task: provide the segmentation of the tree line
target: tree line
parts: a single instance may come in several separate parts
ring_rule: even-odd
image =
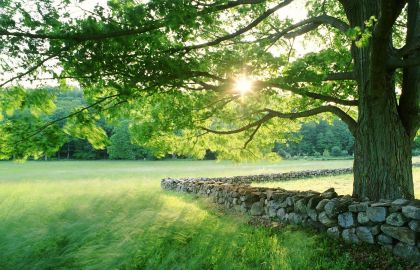
[[[337,118],[330,121],[322,118],[318,121],[303,122],[298,130],[293,132],[288,132],[283,139],[274,143],[273,151],[284,159],[310,157],[351,157],[354,153],[354,138],[347,126],[344,122]],[[115,123],[109,123],[102,119],[98,119],[98,124],[106,133],[109,138],[108,145],[103,149],[98,149],[94,147],[85,139],[67,135],[63,138],[64,142],[62,146],[55,152],[44,158],[49,159],[76,159],[85,160],[106,159],[119,160],[117,159],[132,160],[137,160],[141,159],[150,160],[154,160],[162,158],[188,158],[188,156],[170,155],[163,157],[154,154],[153,149],[133,143],[132,136],[129,129],[130,119],[124,119]],[[68,91],[60,92],[56,89],[51,89],[51,91],[58,91],[56,103],[56,110],[48,117],[50,122],[64,117],[72,112],[76,108],[86,104],[82,91]],[[413,155],[420,155],[420,137],[417,137],[412,149]],[[215,159],[218,154],[209,150],[204,157],[204,159]],[[23,111],[13,117],[23,117],[31,112]]]

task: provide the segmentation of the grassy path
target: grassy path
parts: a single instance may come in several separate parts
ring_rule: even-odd
[[[365,269],[369,260],[375,261],[376,254],[366,262],[355,259],[337,244],[323,237],[304,230],[295,230],[291,226],[275,233],[271,230],[249,226],[243,217],[223,214],[209,205],[205,200],[197,200],[191,196],[164,192],[159,188],[159,179],[168,176],[202,176],[231,175],[285,171],[295,168],[300,169],[342,167],[349,161],[311,162],[266,163],[238,165],[226,163],[183,161],[169,162],[102,162],[28,162],[23,165],[0,161],[0,269],[196,269]],[[399,268],[391,259],[387,259],[385,263],[393,263],[392,267]]]

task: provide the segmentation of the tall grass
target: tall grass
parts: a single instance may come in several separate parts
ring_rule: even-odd
[[[246,224],[246,218],[232,214],[226,215],[211,206],[208,201],[190,196],[161,191],[158,180],[165,176],[229,175],[260,172],[263,166],[276,166],[276,164],[250,164],[239,166],[231,163],[195,162],[33,162],[22,164],[0,162],[0,269],[193,269],[365,269],[368,262],[355,260],[348,251],[338,244],[312,232],[287,227],[277,232],[268,229],[252,227]],[[393,267],[402,269],[394,259],[386,259]]]

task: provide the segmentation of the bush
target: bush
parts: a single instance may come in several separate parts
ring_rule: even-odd
[[[339,146],[335,146],[333,147],[332,147],[331,151],[331,155],[337,157],[337,156],[341,156],[342,155],[342,151],[340,147]]]
[[[325,157],[329,157],[330,155],[330,151],[329,153],[328,149],[325,149],[323,152],[323,156]]]
[[[283,149],[278,149],[277,152],[277,154],[283,158],[287,159],[291,158],[291,156],[288,152]]]

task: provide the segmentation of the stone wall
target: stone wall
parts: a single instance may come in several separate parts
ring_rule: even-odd
[[[330,176],[346,174],[350,174],[353,172],[352,168],[341,168],[337,169],[331,169],[313,170],[295,171],[283,173],[271,174],[250,175],[242,176],[225,177],[207,178],[195,178],[194,180],[203,182],[208,181],[214,181],[226,183],[237,184],[249,184],[257,182],[283,181],[300,179],[304,178],[326,176]],[[177,180],[187,181],[192,180],[189,178],[181,178]]]
[[[246,181],[238,180],[234,177],[226,178],[174,179],[169,178],[161,180],[161,187],[166,190],[191,193],[211,197],[213,201],[232,209],[255,216],[264,216],[287,223],[313,227],[335,238],[341,238],[348,243],[366,243],[380,245],[390,250],[396,255],[420,263],[419,243],[420,221],[420,202],[401,199],[390,201],[373,202],[368,200],[359,201],[349,196],[339,196],[332,188],[322,193],[311,191],[289,191],[278,188],[269,188],[253,187],[243,182],[255,181],[260,176],[246,176]]]

